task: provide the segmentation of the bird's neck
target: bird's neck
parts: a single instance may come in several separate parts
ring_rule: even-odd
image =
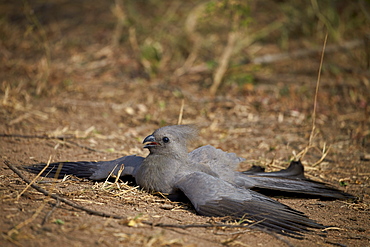
[[[147,159],[153,159],[153,160],[157,159],[174,160],[187,161],[188,159],[188,153],[186,152],[157,152],[153,150],[150,153],[146,158]]]
[[[179,153],[167,155],[155,153],[150,153],[145,159],[139,169],[136,178],[136,182],[142,187],[147,190],[152,191],[158,191],[164,193],[173,193],[173,185],[175,177],[178,173],[179,169],[182,169],[184,163],[188,163],[188,155]]]

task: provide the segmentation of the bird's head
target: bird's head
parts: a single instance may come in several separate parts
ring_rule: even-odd
[[[149,149],[150,153],[165,154],[170,153],[174,154],[178,154],[186,152],[187,154],[187,146],[188,142],[196,138],[198,133],[198,129],[193,125],[174,125],[172,126],[166,126],[158,129],[144,139],[143,144],[145,144],[144,147]]]

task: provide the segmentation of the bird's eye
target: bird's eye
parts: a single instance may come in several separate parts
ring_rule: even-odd
[[[162,139],[164,143],[167,143],[171,140],[167,137],[163,137],[163,139]]]

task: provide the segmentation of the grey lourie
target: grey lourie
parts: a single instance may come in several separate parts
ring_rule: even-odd
[[[187,147],[188,141],[199,137],[196,127],[192,125],[175,125],[160,128],[144,139],[144,148],[148,148],[150,152],[146,158],[134,155],[122,157],[115,160],[94,162],[83,161],[73,162],[58,162],[50,164],[42,176],[54,177],[58,167],[62,166],[59,172],[59,179],[68,174],[93,180],[99,180],[106,179],[111,173],[117,175],[121,165],[125,165],[120,177],[132,176],[138,185],[148,191],[157,191],[166,195],[172,200],[189,200],[199,215],[212,216],[230,216],[231,219],[242,220],[246,224],[251,224],[252,227],[261,228],[294,237],[299,237],[310,228],[325,228],[324,226],[310,219],[301,212],[266,196],[260,193],[276,194],[285,193],[302,196],[335,199],[352,199],[356,197],[324,184],[305,178],[303,166],[300,161],[293,161],[287,169],[275,172],[265,172],[259,167],[253,167],[249,171],[239,172],[235,170],[244,159],[233,153],[228,153],[209,145],[199,147],[188,154]],[[46,164],[38,164],[25,168],[30,172],[39,173]]]

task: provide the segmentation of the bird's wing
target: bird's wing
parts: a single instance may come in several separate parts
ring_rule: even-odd
[[[255,174],[261,173],[265,173],[265,168],[261,167],[262,166],[252,165],[253,166],[249,169],[242,172],[242,173],[250,175]]]
[[[277,192],[290,193],[299,196],[311,196],[330,199],[355,199],[356,197],[332,187],[324,183],[315,181],[305,178],[304,173],[304,168],[300,161],[292,161],[288,168],[275,172],[260,172],[248,171],[236,174],[236,178],[235,180],[237,184],[246,188],[254,190],[258,190],[262,193],[273,194],[280,194]]]
[[[244,223],[248,223],[255,227],[263,228],[283,234],[288,235],[294,235],[299,236],[301,232],[306,232],[310,228],[323,228],[323,226],[308,218],[304,214],[254,191],[236,187],[233,185],[220,179],[201,172],[196,172],[186,175],[180,178],[174,186],[183,192],[189,199],[198,213],[207,216],[219,216],[221,217],[228,216],[232,219],[239,220]]]
[[[192,163],[196,164],[200,164],[209,167],[220,176],[226,175],[231,176],[230,172],[232,172],[237,169],[239,164],[245,160],[244,158],[238,157],[235,153],[231,153],[225,152],[210,145],[206,145],[198,148],[189,153],[189,159]]]
[[[207,166],[221,178],[221,179],[233,184],[249,189],[256,190],[270,195],[285,194],[287,193],[291,195],[300,196],[309,196],[332,199],[354,199],[355,197],[347,193],[343,192],[324,183],[318,182],[305,178],[304,173],[304,167],[300,161],[292,161],[289,167],[276,172],[264,172],[262,168],[257,167],[253,167],[249,170],[241,173],[234,171],[244,159],[237,156],[233,153],[228,153],[209,145],[203,146],[189,153],[189,158],[192,163]]]
[[[299,161],[291,161],[291,162],[288,168],[273,172],[264,172],[264,168],[263,168],[259,166],[255,166],[251,167],[251,169],[241,172],[248,175],[262,176],[267,177],[283,177],[288,178],[288,177],[292,178],[301,179],[305,178],[304,173],[304,168],[301,162]]]
[[[141,164],[144,158],[139,156],[133,155],[129,156],[125,156],[114,160],[106,161],[91,162],[87,161],[67,162],[61,162],[51,163],[43,173],[41,176],[49,177],[62,178],[66,175],[74,175],[78,177],[91,179],[92,180],[100,180],[105,179],[111,174],[117,176],[120,169],[123,164],[124,168],[120,176],[127,176],[127,175],[135,177],[137,169]],[[24,169],[32,173],[38,173],[47,165],[43,163],[30,166],[24,167]]]
[[[271,194],[275,195],[287,193],[291,195],[300,196],[305,196],[303,197],[312,196],[317,198],[336,199],[355,199],[356,197],[352,195],[337,189],[328,185],[324,183],[315,181],[308,179],[298,179],[279,177],[245,175],[243,174],[242,176],[238,176],[237,180],[239,185],[243,185],[240,182],[244,180],[246,181],[246,188],[259,191],[262,193],[271,195]]]

